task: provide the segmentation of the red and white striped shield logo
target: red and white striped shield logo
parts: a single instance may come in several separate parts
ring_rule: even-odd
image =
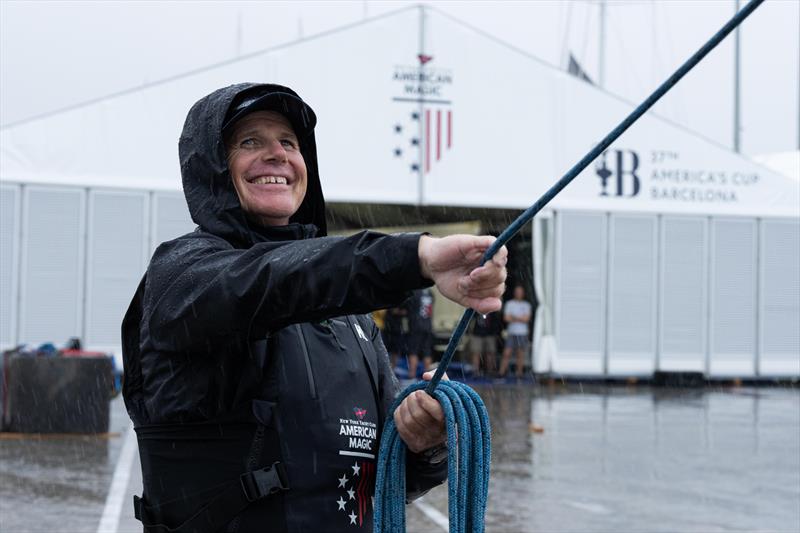
[[[443,159],[454,144],[454,115],[451,100],[446,95],[453,82],[452,70],[433,66],[434,56],[419,53],[417,66],[396,66],[393,79],[396,83],[396,95],[391,99],[398,103],[396,119],[393,125],[395,143],[394,150],[394,157],[403,162],[409,172],[427,174]]]

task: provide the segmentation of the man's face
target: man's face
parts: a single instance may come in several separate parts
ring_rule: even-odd
[[[514,290],[514,298],[518,300],[522,300],[525,296],[525,292],[523,287],[519,286],[516,286]]]
[[[232,133],[227,141],[228,163],[234,186],[243,209],[249,218],[265,226],[286,225],[302,203],[307,189],[307,169],[299,147],[299,142],[289,121],[281,114],[270,111],[258,111],[247,115],[234,124]]]

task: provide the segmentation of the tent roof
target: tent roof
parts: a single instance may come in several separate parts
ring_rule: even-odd
[[[780,152],[773,153],[761,154],[753,157],[753,160],[759,164],[771,170],[796,181],[800,181],[800,150]]]
[[[434,10],[427,10],[424,27],[425,58],[419,58],[420,28],[419,9],[406,9],[327,33],[178,76],[0,130],[0,181],[159,190],[180,190],[177,143],[185,115],[195,101],[218,87],[241,81],[264,80],[294,86],[315,109],[319,118],[317,132],[322,179],[328,201],[526,208],[631,110],[632,105]],[[800,184],[655,115],[647,114],[553,201],[552,208],[761,216],[800,216]]]

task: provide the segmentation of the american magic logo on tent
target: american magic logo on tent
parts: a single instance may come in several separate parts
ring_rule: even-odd
[[[638,151],[626,149],[612,149],[604,151],[595,163],[595,172],[599,180],[599,196],[604,197],[630,198],[642,195],[658,201],[735,203],[739,201],[739,195],[746,189],[757,185],[759,181],[759,174],[732,171],[687,168],[681,163],[679,153],[675,151],[663,150],[654,150],[640,153],[647,156],[643,159]]]
[[[393,127],[395,143],[393,149],[394,157],[405,164],[409,172],[427,174],[433,165],[440,161],[444,154],[453,146],[453,115],[452,102],[448,97],[448,90],[453,84],[453,74],[450,69],[440,68],[432,64],[434,57],[426,54],[417,54],[418,65],[396,65],[393,70],[392,78],[394,88],[392,100],[396,106],[395,121]]]

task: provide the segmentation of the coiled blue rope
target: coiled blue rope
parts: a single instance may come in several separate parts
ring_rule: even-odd
[[[449,532],[456,533],[471,531],[480,533],[484,532],[484,519],[488,493],[491,451],[491,432],[489,419],[484,403],[475,391],[463,383],[452,381],[442,381],[439,386],[431,395],[441,403],[446,419],[448,448],[450,452],[448,463],[449,503]],[[405,533],[405,506],[406,496],[405,469],[406,447],[396,430],[393,418],[389,417],[384,428],[379,453],[375,498],[374,533]],[[392,413],[409,394],[426,386],[426,382],[418,382],[408,387],[395,401],[391,409]]]
[[[489,423],[483,403],[475,392],[464,384],[441,380],[465,331],[474,314],[474,310],[466,309],[453,333],[437,370],[429,383],[420,382],[411,386],[402,393],[393,406],[383,432],[378,461],[378,475],[376,488],[374,522],[376,532],[400,533],[405,531],[405,446],[397,434],[391,415],[403,399],[412,392],[423,388],[441,403],[447,418],[448,446],[450,450],[458,449],[458,462],[448,461],[450,532],[482,531],[488,487],[490,452]],[[484,255],[481,265],[491,258],[547,204],[694,67],[729,34],[747,18],[764,0],[751,0],[611,132],[593,148],[541,197],[504,230]],[[473,408],[477,413],[480,424],[473,424]],[[438,385],[444,385],[444,390],[437,390]],[[454,439],[458,431],[458,446]],[[462,427],[468,420],[471,425]]]

